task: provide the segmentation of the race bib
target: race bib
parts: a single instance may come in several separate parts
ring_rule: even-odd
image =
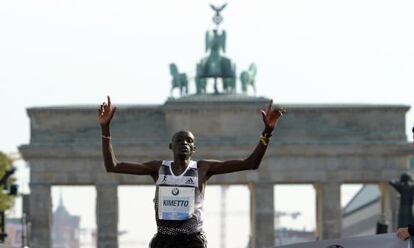
[[[195,187],[177,187],[163,186],[159,186],[158,203],[158,215],[159,219],[166,220],[185,220],[190,218],[194,212],[195,192]]]

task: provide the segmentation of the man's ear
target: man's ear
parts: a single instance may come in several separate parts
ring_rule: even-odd
[[[172,143],[169,143],[169,148],[171,151],[172,147]]]
[[[193,148],[193,152],[197,151],[196,150],[196,146],[194,144]]]

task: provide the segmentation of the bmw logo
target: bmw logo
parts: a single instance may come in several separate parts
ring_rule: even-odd
[[[173,196],[174,195],[175,196],[179,194],[179,189],[177,188],[173,188],[171,192]]]

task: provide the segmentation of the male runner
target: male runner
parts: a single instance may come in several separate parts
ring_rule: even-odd
[[[255,149],[246,159],[222,161],[216,160],[208,160],[192,161],[191,157],[196,150],[195,137],[190,131],[184,130],[175,133],[169,146],[173,154],[173,161],[165,161],[157,160],[140,163],[136,162],[125,162],[117,160],[111,145],[110,123],[116,111],[116,107],[112,106],[108,95],[108,101],[100,106],[98,119],[102,133],[102,149],[105,167],[107,172],[120,173],[151,176],[157,186],[154,200],[157,232],[150,244],[150,248],[207,248],[207,243],[202,228],[203,220],[202,216],[205,186],[208,179],[215,175],[253,169],[258,169],[266,150],[273,131],[280,117],[286,112],[282,109],[272,109],[272,99],[266,111],[261,110],[264,127],[262,134]]]

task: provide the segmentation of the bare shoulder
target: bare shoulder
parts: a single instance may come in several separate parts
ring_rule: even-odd
[[[149,161],[145,162],[142,164],[143,169],[144,173],[146,173],[151,176],[155,183],[156,179],[157,181],[159,169],[161,167],[162,163],[162,161],[158,160],[152,160],[154,161]]]
[[[223,161],[217,160],[207,159],[209,160],[199,160],[197,163],[199,168],[207,168],[213,165],[219,164],[224,162]]]
[[[137,162],[133,162],[123,161],[122,162],[118,162],[117,165],[109,172],[118,173],[122,173],[138,175],[150,175],[154,178],[156,176],[160,167],[162,163],[162,161],[149,161],[141,163]]]
[[[152,173],[158,173],[159,169],[161,166],[163,161],[159,160],[154,160],[152,161],[148,161],[143,163],[143,166],[146,167],[152,171],[154,172]]]
[[[204,165],[219,163],[221,163],[224,161],[212,159],[204,159],[202,160],[198,160],[198,163],[200,163]]]
[[[216,161],[217,160],[198,160],[197,163],[198,171],[200,180],[202,183],[203,184],[207,182],[207,181],[211,176],[209,172],[209,171],[212,166]]]
[[[206,173],[204,174],[209,175],[210,173],[213,168],[218,167],[223,164],[223,161],[218,160],[214,160],[208,159],[210,160],[199,160],[197,164],[200,171]]]

